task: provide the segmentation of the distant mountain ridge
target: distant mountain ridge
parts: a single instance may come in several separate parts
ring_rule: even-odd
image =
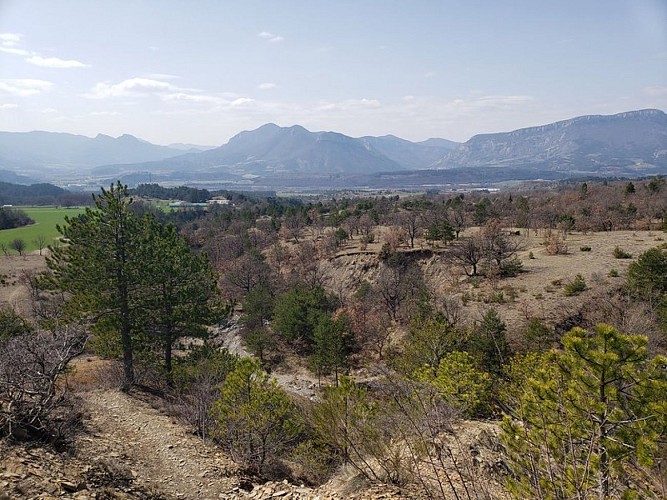
[[[609,115],[589,115],[540,126],[521,129],[510,132],[477,135],[450,152],[432,166],[436,168],[461,168],[510,166],[538,168],[584,174],[628,174],[635,170],[653,167],[667,167],[667,115],[660,110],[650,109]]]
[[[354,138],[335,132],[312,132],[299,125],[283,127],[270,123],[251,131],[244,131],[231,138],[228,142],[220,147],[198,153],[191,153],[163,160],[138,164],[105,166],[94,169],[96,174],[125,173],[135,170],[155,172],[193,171],[198,169],[201,173],[250,178],[261,177],[311,177],[344,176],[396,171],[417,168],[426,168],[458,144],[444,139],[430,139],[421,143],[415,143],[392,136]]]
[[[422,169],[430,166],[441,159],[448,151],[456,148],[460,143],[455,142],[444,139],[432,138],[425,141],[415,143],[397,137],[392,135],[377,137],[367,136],[359,139],[365,144],[381,153],[387,157],[398,163],[405,169]]]
[[[367,136],[355,138],[335,132],[312,132],[299,125],[283,127],[270,123],[253,130],[240,132],[224,145],[203,151],[187,151],[153,145],[126,134],[116,139],[100,135],[93,139],[70,135],[41,132],[22,134],[0,133],[0,169],[11,170],[12,162],[34,177],[26,167],[58,156],[63,163],[88,165],[87,174],[100,183],[119,178],[129,182],[200,182],[232,188],[240,184],[245,189],[254,187],[305,186],[322,187],[377,186],[384,182],[394,185],[404,180],[427,186],[459,182],[490,182],[518,179],[550,179],[583,176],[621,176],[632,177],[667,173],[667,116],[662,110],[650,109],[608,115],[587,115],[540,126],[499,133],[476,135],[463,144],[437,138],[415,143],[390,135],[379,137]],[[30,139],[38,140],[29,148]]]
[[[182,150],[152,144],[127,134],[114,138],[100,133],[94,138],[74,134],[34,131],[25,133],[13,132],[0,132],[0,167],[9,168],[16,164],[22,168],[40,167],[89,168],[96,166],[114,163],[132,163],[162,159],[183,154]]]

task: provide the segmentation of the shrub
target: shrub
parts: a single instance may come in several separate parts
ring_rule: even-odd
[[[552,231],[548,231],[546,235],[544,240],[545,250],[548,255],[563,255],[568,253],[568,248],[567,244],[563,240],[563,238],[560,232]]]
[[[587,289],[587,286],[585,281],[581,274],[577,274],[573,280],[569,283],[565,285],[564,290],[564,296],[574,296],[578,295]]]
[[[581,246],[580,249],[580,251],[585,252],[590,252],[592,250],[590,246]]]
[[[218,386],[223,383],[227,376],[236,366],[237,358],[224,349],[219,350],[206,345],[192,348],[185,357],[176,360],[173,373],[174,384],[177,393],[174,411],[182,421],[193,427],[202,440],[208,438],[213,426],[213,420],[210,414],[210,410],[214,402],[219,395]]]
[[[525,339],[527,344],[527,349],[530,351],[534,351],[541,352],[549,349],[553,343],[554,337],[554,330],[538,319],[533,317],[528,323],[524,332]]]
[[[443,358],[434,375],[431,368],[425,367],[416,372],[416,378],[433,386],[441,397],[448,403],[461,410],[468,416],[483,416],[488,414],[491,392],[492,380],[490,375],[477,369],[473,358],[466,352],[455,351],[448,354]]]
[[[301,433],[302,427],[296,407],[289,397],[266,372],[262,370],[257,360],[246,358],[237,362],[236,369],[229,374],[220,390],[220,395],[210,410],[215,422],[214,434],[235,462],[250,472],[261,476],[265,471],[266,466],[277,461]]]
[[[520,259],[514,257],[510,259],[503,262],[500,267],[500,273],[501,277],[515,277],[523,271],[523,265]]]
[[[618,270],[614,269],[611,269],[608,273],[608,277],[618,277],[619,275],[619,274]]]
[[[291,453],[291,459],[298,465],[300,470],[298,476],[302,480],[309,484],[316,485],[322,484],[327,480],[331,473],[334,466],[331,459],[328,447],[314,440],[309,439],[305,441],[300,442]]]
[[[505,303],[505,299],[503,291],[499,291],[492,294],[483,302],[488,303],[494,303],[501,304]]]
[[[384,261],[388,259],[390,259],[389,258],[393,252],[391,247],[388,243],[384,242],[382,246],[379,254],[379,258]]]
[[[6,338],[0,341],[0,423],[0,435],[8,435],[14,438],[30,440],[48,440],[56,445],[67,443],[79,419],[79,405],[67,390],[68,386],[60,380],[66,372],[70,361],[82,352],[88,337],[83,331],[73,327],[68,327],[50,332],[28,333]]]
[[[0,342],[18,336],[31,333],[32,329],[28,322],[19,315],[11,308],[6,308],[4,309],[0,309]]]
[[[518,293],[517,289],[511,286],[505,286],[503,290],[504,292],[507,296],[510,301],[513,302],[517,299],[519,294]]]
[[[617,246],[616,246],[613,251],[613,256],[617,259],[628,259],[632,258],[632,254],[631,254]]]
[[[370,244],[374,243],[375,239],[375,236],[372,232],[361,236],[361,243],[364,244]]]

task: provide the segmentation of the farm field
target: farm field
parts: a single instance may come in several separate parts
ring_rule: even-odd
[[[35,224],[13,229],[0,230],[0,245],[9,248],[10,242],[18,238],[23,239],[26,245],[26,253],[35,251],[39,249],[36,239],[41,235],[48,246],[59,234],[56,228],[58,224],[62,225],[65,221],[66,216],[72,217],[80,214],[84,212],[85,208],[79,207],[64,208],[62,207],[24,207],[16,206],[15,208],[23,211],[35,221]]]

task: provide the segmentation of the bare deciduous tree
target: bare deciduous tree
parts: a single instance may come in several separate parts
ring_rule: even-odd
[[[38,248],[40,257],[42,253],[46,246],[46,239],[43,234],[39,234],[33,241],[33,242]]]
[[[484,258],[484,248],[481,239],[476,235],[465,239],[457,245],[454,246],[449,254],[454,261],[459,263],[465,271],[466,275],[471,277],[480,275],[478,267]]]
[[[77,408],[73,403],[67,390],[67,384],[62,382],[61,377],[66,371],[70,361],[83,352],[87,337],[82,328],[71,326],[62,326],[51,332],[43,332],[26,334],[4,340],[1,347],[3,354],[0,358],[0,433],[22,438],[40,438],[49,437],[56,440],[64,438]]]
[[[26,248],[26,244],[24,240],[20,238],[15,238],[17,239],[12,240],[9,245],[11,249],[15,250],[19,255],[19,256],[23,256]]]

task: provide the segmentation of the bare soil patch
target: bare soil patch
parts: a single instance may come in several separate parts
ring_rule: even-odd
[[[20,283],[20,278],[23,272],[28,271],[40,271],[46,269],[46,262],[45,257],[37,254],[31,254],[23,256],[12,255],[8,256],[0,256],[0,308],[10,307],[15,309],[18,313],[26,317],[30,317],[30,306],[28,293],[24,286]]]

